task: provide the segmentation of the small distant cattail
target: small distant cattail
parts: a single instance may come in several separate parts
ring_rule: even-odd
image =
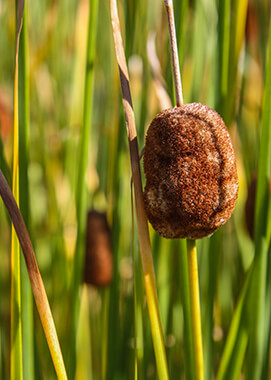
[[[86,236],[86,252],[85,259],[84,278],[84,282],[97,286],[106,286],[111,282],[112,278],[113,266],[111,244],[111,232],[106,218],[106,214],[92,210],[88,212]]]
[[[197,103],[194,103],[168,109],[157,115],[152,122],[147,132],[144,157],[144,169],[146,177],[146,184],[144,192],[144,198],[147,215],[150,222],[156,231],[161,235],[167,238],[187,238],[196,239],[210,235],[230,218],[236,203],[238,192],[238,181],[235,157],[229,133],[222,119],[218,113],[204,105]]]

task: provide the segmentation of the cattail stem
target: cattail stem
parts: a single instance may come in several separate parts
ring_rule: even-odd
[[[174,81],[175,87],[176,105],[178,106],[182,106],[183,104],[183,100],[182,87],[180,71],[179,60],[178,55],[177,42],[175,26],[174,17],[173,3],[172,0],[165,0],[165,4],[167,12],[169,31],[170,42],[171,50],[172,64]]]
[[[195,380],[203,380],[204,378],[203,352],[201,326],[200,303],[199,291],[198,270],[197,257],[196,244],[195,240],[187,239],[188,270],[189,270],[190,299],[191,303],[191,316],[193,339],[195,374]],[[181,79],[178,55],[176,32],[175,28],[173,4],[172,0],[164,0],[167,12],[170,39],[172,62],[175,89],[176,101],[177,106],[183,106],[183,99]]]
[[[144,275],[145,288],[150,320],[157,370],[158,376],[160,380],[168,380],[168,373],[166,357],[163,334],[160,317],[160,313],[158,303],[156,283],[152,255],[147,218],[144,205],[139,159],[137,136],[135,125],[135,120],[131,96],[128,71],[124,51],[120,29],[116,0],[111,0],[111,18],[116,54],[119,70],[124,110],[126,122],[127,132],[129,143],[131,167],[135,194],[135,205],[142,264]]]
[[[3,174],[0,169],[0,194],[11,219],[23,252],[33,292],[37,307],[43,327],[57,375],[59,380],[66,380],[67,378],[66,372],[58,339],[54,323],[49,304],[44,286],[38,267],[30,238],[22,216],[15,200]]]
[[[204,378],[203,354],[202,341],[201,322],[200,305],[200,301],[198,279],[197,251],[196,250],[196,240],[187,239],[187,250],[188,260],[189,280],[190,287],[191,309],[192,322],[193,340],[194,353],[195,373],[195,380],[203,380]]]

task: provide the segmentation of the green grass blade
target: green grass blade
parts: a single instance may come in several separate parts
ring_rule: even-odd
[[[20,258],[20,246],[13,226],[12,225],[11,240],[11,346],[10,369],[10,380],[19,380],[23,378],[22,361],[22,342],[21,297],[21,281]],[[18,96],[18,56],[20,35],[22,24],[23,10],[24,2],[16,2],[16,9],[17,14],[16,24],[17,28],[16,35],[15,65],[14,84],[14,117],[13,140],[13,159],[12,182],[12,192],[16,201],[19,202],[19,131]]]
[[[76,195],[77,229],[77,236],[71,284],[71,306],[73,339],[70,347],[71,351],[71,358],[69,363],[70,369],[70,376],[73,377],[75,372],[75,337],[77,326],[79,307],[78,297],[79,287],[82,279],[82,275],[85,241],[85,232],[87,209],[87,190],[85,181],[88,161],[88,152],[90,132],[90,124],[92,116],[93,98],[94,61],[95,57],[97,22],[97,18],[99,1],[95,0],[91,0],[89,6],[88,40],[87,44],[86,65],[84,97],[83,123],[80,138],[78,171]]]
[[[270,166],[271,154],[271,111],[270,107],[271,91],[271,22],[269,28],[269,38],[267,52],[267,60],[265,70],[265,84],[264,91],[260,146],[258,166],[258,176],[256,196],[255,215],[255,226],[254,230],[255,240],[255,259],[253,271],[253,277],[250,295],[250,337],[248,357],[248,372],[250,380],[256,380],[260,379],[263,367],[263,360],[264,354],[263,349],[265,332],[265,304],[266,290],[267,256],[269,244],[267,240],[268,225],[267,218],[269,187]]]
[[[212,374],[213,364],[213,359],[214,349],[213,345],[214,313],[214,307],[216,291],[216,286],[220,255],[219,245],[220,243],[220,235],[218,231],[217,233],[212,236],[210,240],[209,249],[206,253],[208,257],[204,259],[208,260],[208,268],[207,291],[208,296],[204,304],[205,308],[205,312],[203,315],[204,327],[203,332],[204,368],[205,378],[210,379]]]
[[[271,244],[270,239],[269,239],[268,262],[267,277],[266,298],[265,316],[266,326],[266,331],[264,339],[264,367],[262,375],[263,380],[264,379],[269,379],[271,374],[270,371],[270,366],[271,364],[270,359],[271,359],[270,355],[271,353],[270,349],[271,339],[270,341],[271,335],[270,336],[271,330],[270,328],[271,324]],[[269,376],[268,378],[268,374],[269,372]]]
[[[139,380],[143,379],[143,362],[144,354],[143,333],[142,324],[143,326],[142,315],[142,290],[140,286],[142,275],[142,271],[140,265],[138,254],[138,250],[136,250],[135,245],[134,222],[134,210],[133,189],[131,185],[131,198],[132,220],[132,241],[133,271],[134,301],[134,379]]]
[[[218,44],[217,53],[218,57],[217,74],[217,100],[216,109],[221,115],[225,115],[225,106],[227,105],[228,89],[228,82],[229,60],[230,34],[230,16],[231,0],[222,0],[219,2],[218,15]]]
[[[216,377],[217,380],[227,380],[227,375],[230,370],[233,370],[229,368],[232,366],[232,359],[234,354],[234,350],[236,345],[236,341],[238,340],[238,332],[240,328],[243,311],[245,310],[245,302],[248,288],[251,277],[251,271],[250,271],[244,285],[238,302],[233,316],[226,342],[220,362],[219,368]]]
[[[19,93],[19,148],[20,166],[19,164],[20,207],[27,229],[29,226],[29,200],[28,177],[29,145],[29,86],[28,65],[27,54],[28,56],[27,35],[27,4],[25,1],[24,16],[24,20],[21,31],[19,55],[19,75],[18,79]],[[23,377],[30,380],[34,379],[34,339],[33,334],[34,330],[33,323],[33,300],[30,282],[27,271],[26,266],[24,261],[21,261],[21,275],[22,279],[21,283],[22,301],[22,337],[23,359]]]
[[[179,281],[181,292],[182,302],[183,306],[184,324],[184,340],[185,362],[185,368],[186,378],[192,380],[195,378],[194,369],[193,344],[191,316],[190,291],[189,287],[188,266],[186,250],[185,240],[180,240],[179,245],[179,259],[180,277]]]
[[[230,33],[229,70],[228,77],[228,103],[227,112],[224,118],[226,125],[230,125],[235,116],[236,108],[236,102],[237,100],[236,91],[238,83],[238,68],[240,53],[243,45],[244,39],[246,21],[247,13],[248,0],[237,0],[232,2],[231,18]]]
[[[166,355],[157,294],[157,290],[153,262],[148,225],[144,204],[142,188],[142,184],[139,159],[137,136],[135,125],[135,120],[130,89],[128,70],[126,61],[120,29],[118,13],[116,0],[111,0],[111,19],[116,55],[118,63],[123,101],[123,106],[125,115],[129,145],[131,166],[135,192],[135,204],[140,247],[144,277],[144,281],[152,334],[153,343],[155,355],[158,378],[164,380],[168,379],[168,372]]]

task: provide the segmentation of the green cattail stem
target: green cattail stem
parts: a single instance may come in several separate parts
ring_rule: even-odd
[[[198,283],[198,270],[197,257],[196,244],[195,240],[187,239],[187,250],[188,260],[189,280],[190,288],[191,310],[192,327],[193,335],[194,361],[195,365],[195,380],[204,380],[203,350],[202,345],[201,319],[200,308],[199,284]]]

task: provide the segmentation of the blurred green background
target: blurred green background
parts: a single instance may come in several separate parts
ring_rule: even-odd
[[[113,43],[108,0],[97,1],[96,34],[93,61],[88,62],[88,68],[93,74],[92,98],[87,99],[84,91],[89,7],[94,13],[95,1],[79,0],[27,2],[27,60],[29,91],[29,127],[27,169],[29,208],[28,227],[53,314],[70,379],[134,379],[134,351],[133,248],[135,253],[138,298],[137,319],[139,379],[156,379],[156,373],[147,308],[145,303],[137,236],[132,236],[129,153],[122,107],[118,72]],[[215,378],[220,365],[232,319],[253,261],[255,246],[245,223],[247,188],[258,169],[260,144],[266,73],[266,62],[270,8],[270,1],[184,0],[174,2],[175,17],[185,103],[202,102],[217,110],[228,126],[236,153],[240,188],[237,206],[232,219],[210,238],[199,241],[198,246],[203,336],[206,379]],[[174,104],[174,95],[166,14],[163,1],[128,0],[118,3],[130,79],[140,150],[144,148],[144,137],[147,126],[168,100],[163,89]],[[151,234],[162,323],[165,336],[170,379],[185,379],[186,361],[184,345],[181,261],[185,247],[183,241],[168,241],[161,238],[151,228]],[[86,201],[82,202],[83,234],[87,220],[87,211],[92,208],[106,213],[111,230],[114,276],[110,286],[100,288],[82,283],[82,256],[75,255],[78,230],[78,172],[80,163],[84,102],[92,111],[87,122],[88,155],[86,172],[81,173],[82,185],[87,191]],[[15,2],[0,0],[0,165],[10,184],[12,161],[13,97],[15,54]],[[10,335],[10,221],[0,201],[0,378],[9,379]],[[34,314],[32,357],[33,372],[26,379],[54,379],[55,375],[48,348],[35,306],[29,312]],[[227,369],[223,378],[231,380],[247,372],[250,354],[248,330],[243,347],[234,346]],[[265,305],[266,340],[260,366],[261,378],[267,379],[268,368],[270,311]],[[271,240],[267,229],[266,241],[267,251]],[[150,49],[154,35],[156,54]],[[266,298],[270,277],[267,272]],[[157,58],[161,67],[154,71]],[[254,214],[250,212],[248,218],[251,224]]]

